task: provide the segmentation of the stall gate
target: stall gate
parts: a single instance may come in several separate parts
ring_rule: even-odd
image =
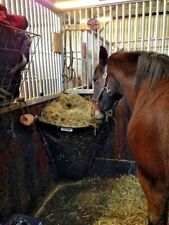
[[[115,51],[122,49],[128,51],[139,50],[154,51],[169,54],[169,1],[163,0],[126,1],[97,7],[66,11],[60,14],[57,14],[39,4],[34,0],[0,0],[0,3],[5,5],[9,13],[14,13],[27,16],[29,26],[28,31],[40,35],[35,38],[32,47],[32,55],[28,70],[24,71],[20,90],[22,95],[30,104],[50,99],[56,96],[58,92],[64,91],[86,94],[91,94],[93,91],[93,83],[92,78],[95,66],[98,62],[99,49],[100,45],[105,46],[110,54]],[[54,33],[61,34],[63,47],[60,53],[53,52],[52,43]],[[99,28],[93,31],[87,24],[91,18],[95,18],[99,23]]]
[[[0,0],[0,2],[8,9],[8,13],[22,15],[27,17],[28,23],[28,27],[27,31],[39,35],[34,35],[33,43],[31,49],[31,53],[30,62],[27,69],[23,73],[23,78],[21,83],[20,92],[21,97],[24,97],[27,102],[31,104],[42,101],[47,100],[55,96],[58,92],[63,91],[61,77],[62,79],[62,58],[61,54],[53,52],[52,43],[53,39],[53,35],[55,32],[60,33],[61,31],[60,20],[60,16],[48,9],[37,3],[33,0]]]
[[[63,15],[62,22],[63,20],[64,34],[63,42],[64,50],[64,72],[63,72],[65,84],[65,88],[68,92],[89,93],[93,93],[93,86],[92,77],[95,67],[98,62],[99,50],[100,45],[105,46],[110,54],[115,51],[122,49],[129,51],[139,50],[154,51],[166,54],[169,54],[169,1],[165,0],[154,0],[146,1],[148,0],[140,1],[137,0],[97,7],[67,11]],[[87,24],[90,18],[96,18],[99,23],[99,27],[96,31],[88,28]]]

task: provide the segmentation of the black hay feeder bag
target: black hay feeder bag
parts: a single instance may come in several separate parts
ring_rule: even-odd
[[[58,174],[57,174],[59,178],[65,178],[72,179],[76,180],[81,178],[86,175],[89,169],[92,165],[94,161],[97,148],[96,134],[95,130],[96,128],[92,126],[76,128],[66,127],[60,127],[42,122],[38,120],[37,125],[46,143],[49,158]]]

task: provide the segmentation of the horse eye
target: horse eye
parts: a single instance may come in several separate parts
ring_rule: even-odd
[[[96,82],[97,78],[95,77],[93,77],[93,81]]]

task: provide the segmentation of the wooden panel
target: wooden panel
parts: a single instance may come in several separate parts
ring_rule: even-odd
[[[53,52],[58,53],[62,53],[62,46],[61,33],[55,32],[53,32],[52,37],[52,48]]]

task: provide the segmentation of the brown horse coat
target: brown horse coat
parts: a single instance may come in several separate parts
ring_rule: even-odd
[[[148,224],[151,225],[167,225],[169,189],[169,57],[162,54],[142,52],[118,52],[113,54],[108,59],[104,59],[107,63],[107,74],[106,81],[103,82],[103,75],[98,73],[96,68],[95,74],[94,99],[98,99],[97,105],[102,113],[110,108],[109,107],[116,99],[117,94],[121,94],[121,96],[125,96],[131,109],[132,113],[127,132],[128,142],[130,148],[136,160],[140,182],[145,194],[148,204],[149,217]],[[106,83],[104,86],[108,89],[102,88],[102,94],[98,90],[102,83]],[[103,68],[103,64],[99,66]]]

